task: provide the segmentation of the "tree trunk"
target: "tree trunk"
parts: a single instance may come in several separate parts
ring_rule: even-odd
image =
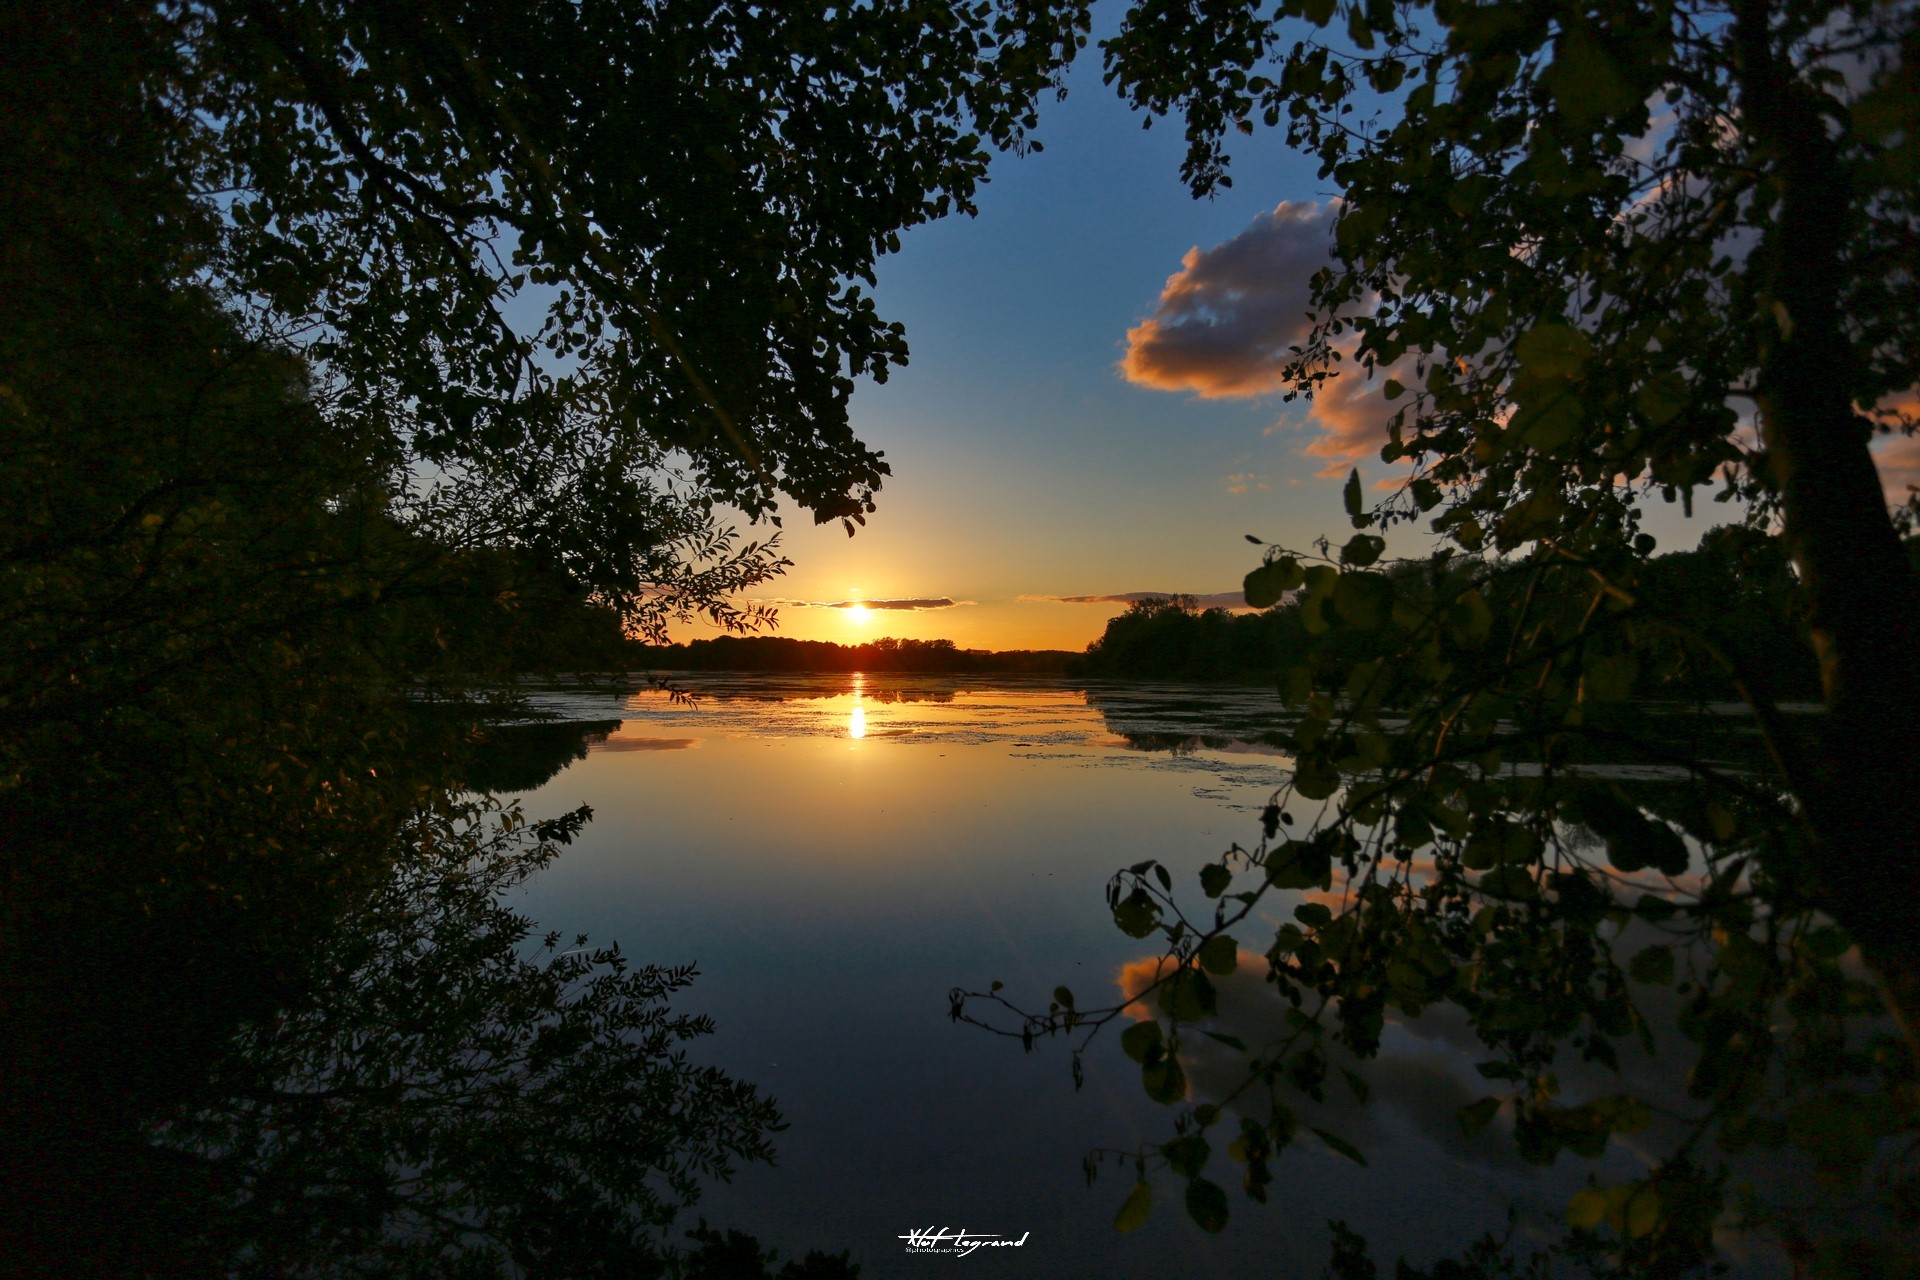
[[[1740,0],[1735,13],[1741,104],[1778,199],[1776,217],[1756,260],[1761,324],[1767,331],[1758,383],[1760,423],[1773,482],[1780,496],[1785,542],[1803,581],[1828,710],[1817,745],[1815,776],[1800,799],[1815,841],[1813,873],[1830,914],[1847,930],[1884,986],[1889,1006],[1910,1043],[1920,1047],[1920,929],[1911,917],[1920,906],[1920,809],[1909,792],[1920,753],[1920,590],[1891,520],[1869,449],[1870,427],[1852,405],[1854,356],[1839,314],[1838,291],[1846,233],[1858,213],[1821,98],[1772,44],[1766,0]]]

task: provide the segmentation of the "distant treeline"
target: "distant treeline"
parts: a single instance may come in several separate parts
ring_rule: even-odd
[[[1724,527],[1705,534],[1697,550],[1660,555],[1639,567],[1634,592],[1642,609],[1672,628],[1707,637],[1767,682],[1772,697],[1818,699],[1819,679],[1802,613],[1805,602],[1779,543],[1739,527]],[[1310,631],[1299,592],[1266,611],[1236,614],[1220,608],[1203,609],[1190,597],[1149,598],[1109,621],[1102,637],[1090,644],[1082,673],[1098,678],[1265,682],[1291,667],[1318,671],[1317,654],[1336,645],[1345,661],[1393,660],[1405,638],[1394,625]],[[1410,603],[1452,596],[1471,585],[1485,600],[1497,627],[1521,626],[1527,610],[1528,575],[1509,566],[1456,561],[1444,567],[1413,560],[1386,571],[1395,596]],[[1685,659],[1676,644],[1672,655],[1649,652],[1632,689],[1637,696],[1730,699],[1737,696],[1727,670]],[[1669,647],[1655,639],[1649,649]]]
[[[797,672],[900,672],[970,674],[1074,674],[1084,662],[1083,655],[1057,650],[1019,650],[998,652],[958,648],[951,640],[880,639],[857,646],[773,636],[724,636],[665,646],[635,646],[643,666],[663,670]]]

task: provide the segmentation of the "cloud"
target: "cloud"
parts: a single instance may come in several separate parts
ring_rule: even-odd
[[[1182,259],[1182,270],[1167,279],[1152,316],[1127,331],[1128,349],[1120,365],[1128,381],[1155,389],[1192,391],[1204,398],[1253,397],[1285,389],[1282,371],[1291,347],[1304,341],[1310,326],[1307,316],[1310,277],[1327,264],[1334,204],[1283,201],[1238,235],[1206,251],[1192,247]]]
[[[1309,337],[1310,282],[1313,274],[1328,265],[1336,203],[1284,201],[1235,236],[1207,251],[1192,247],[1182,259],[1182,270],[1167,279],[1152,316],[1130,329],[1121,368],[1129,382],[1158,390],[1190,391],[1206,399],[1255,397],[1288,389],[1284,371],[1293,349]],[[1367,379],[1353,361],[1354,341],[1346,340],[1340,374],[1321,383],[1308,407],[1306,423],[1320,432],[1304,449],[1306,456],[1324,460],[1321,477],[1340,477],[1360,459],[1376,457],[1388,438],[1387,424],[1394,411],[1380,393],[1381,381],[1411,366],[1410,358]],[[1243,493],[1260,478],[1249,474],[1228,477],[1228,493]],[[1268,429],[1267,434],[1296,429],[1296,419],[1291,415]]]
[[[1233,495],[1245,494],[1251,489],[1262,491],[1268,491],[1271,485],[1256,473],[1250,472],[1231,473],[1227,478],[1226,492]]]
[[[859,607],[876,610],[907,611],[935,610],[970,605],[974,601],[961,601],[946,597],[924,597],[891,599],[854,599],[835,601],[810,601],[790,599],[776,599],[764,602],[778,607],[844,609]]]
[[[1388,423],[1394,411],[1384,400],[1377,382],[1362,381],[1349,365],[1349,374],[1323,383],[1312,404],[1310,420],[1321,432],[1303,451],[1306,456],[1325,460],[1325,465],[1316,474],[1322,478],[1343,478],[1354,465],[1365,459],[1377,459],[1389,438]],[[1387,369],[1386,374],[1405,372],[1398,369]],[[1395,481],[1384,487],[1399,487]]]
[[[1020,601],[1077,604],[1127,604],[1150,599],[1167,599],[1177,594],[1184,594],[1195,601],[1203,608],[1219,607],[1233,609],[1248,609],[1242,590],[1214,593],[1180,593],[1157,591],[1140,591],[1093,595],[1060,596],[1056,595],[1024,594],[1017,597]]]

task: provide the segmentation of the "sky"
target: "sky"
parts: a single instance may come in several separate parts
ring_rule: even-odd
[[[1343,526],[1338,480],[1315,479],[1329,460],[1301,455],[1311,438],[1277,397],[1202,396],[1185,376],[1205,360],[1162,340],[1166,358],[1155,365],[1135,349],[1129,380],[1129,331],[1153,324],[1163,291],[1184,263],[1270,219],[1277,203],[1325,200],[1311,165],[1271,139],[1235,162],[1233,191],[1198,203],[1179,180],[1180,131],[1163,120],[1150,130],[1099,81],[1097,50],[1089,48],[1071,74],[1067,101],[1043,103],[1040,154],[997,159],[974,218],[954,218],[913,229],[878,269],[880,314],[905,324],[913,358],[883,385],[862,383],[850,407],[856,433],[884,453],[895,472],[878,495],[878,510],[855,537],[789,510],[781,546],[795,566],[758,599],[781,600],[779,634],[849,643],[885,636],[952,639],[964,648],[1084,648],[1133,594],[1183,592],[1230,600],[1260,555],[1242,535],[1303,542]],[[857,599],[919,607],[823,608]],[[685,627],[676,639],[714,633],[709,628]],[[1325,240],[1322,220],[1311,221],[1311,236]]]
[[[1264,132],[1235,149],[1232,190],[1196,202],[1177,176],[1184,147],[1177,121],[1150,128],[1100,81],[1098,49],[1090,45],[1070,74],[1066,101],[1042,103],[1039,154],[997,158],[973,219],[958,217],[913,229],[877,270],[880,315],[905,324],[913,358],[884,385],[862,383],[851,402],[853,427],[894,469],[865,528],[853,537],[788,510],[780,546],[795,566],[755,599],[778,603],[780,635],[854,643],[885,636],[950,639],[964,648],[1084,648],[1132,596],[1183,592],[1228,603],[1260,556],[1245,534],[1302,548],[1321,535],[1345,537],[1340,486],[1356,462],[1369,489],[1393,478],[1377,455],[1388,410],[1374,383],[1349,373],[1310,406],[1278,395],[1274,355],[1305,332],[1306,278],[1325,260],[1332,189],[1274,133]],[[1689,549],[1723,511],[1709,506],[1696,521],[1662,511],[1649,524],[1665,549]],[[675,628],[676,640],[716,634],[698,625]],[[1391,552],[1422,552],[1401,534]]]

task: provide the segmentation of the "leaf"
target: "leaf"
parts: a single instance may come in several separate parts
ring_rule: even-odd
[[[1215,1041],[1227,1047],[1243,1053],[1247,1051],[1247,1046],[1240,1038],[1227,1034],[1203,1030],[1202,1034]]]
[[[1479,886],[1481,891],[1493,897],[1513,901],[1533,901],[1539,897],[1538,886],[1529,867],[1513,865],[1502,865],[1482,877]]]
[[[1331,1150],[1364,1167],[1369,1163],[1358,1148],[1339,1136],[1316,1127],[1311,1131],[1322,1140]]]
[[[1211,899],[1220,897],[1232,883],[1232,873],[1225,865],[1216,863],[1203,866],[1199,874],[1199,878],[1203,893],[1207,897]]]
[[[1577,801],[1581,820],[1607,843],[1610,862],[1619,870],[1630,873],[1651,865],[1664,874],[1676,876],[1685,872],[1690,860],[1685,844],[1675,832],[1663,822],[1647,818],[1639,809],[1606,789],[1595,787],[1583,792]]]
[[[1475,589],[1461,594],[1449,609],[1449,622],[1458,641],[1464,644],[1472,644],[1484,640],[1490,631],[1492,623],[1492,612],[1481,592]]]
[[[1653,1119],[1651,1109],[1643,1102],[1626,1094],[1597,1101],[1593,1107],[1606,1121],[1611,1132],[1629,1135],[1641,1132],[1650,1126]]]
[[[1343,1066],[1340,1070],[1345,1082],[1357,1101],[1364,1105],[1369,1100],[1370,1090],[1366,1081],[1354,1071]]]
[[[1219,1186],[1203,1178],[1195,1178],[1188,1182],[1185,1199],[1188,1213],[1194,1222],[1210,1234],[1217,1234],[1225,1228],[1229,1217],[1226,1193]]]
[[[1157,926],[1159,910],[1157,905],[1143,889],[1138,888],[1114,907],[1113,914],[1116,925],[1130,937],[1143,938],[1152,933]]]
[[[1497,1097],[1488,1096],[1459,1110],[1456,1116],[1464,1137],[1471,1138],[1483,1131],[1495,1117],[1501,1104]]]
[[[1359,630],[1370,631],[1378,629],[1391,614],[1393,595],[1392,584],[1388,578],[1378,573],[1342,574],[1334,595],[1334,605],[1342,620]],[[1359,692],[1350,686],[1349,693]]]
[[[1579,31],[1570,31],[1561,38],[1552,64],[1544,78],[1559,110],[1573,128],[1582,132],[1594,129],[1604,121],[1633,110],[1642,99],[1613,58],[1597,41]]]
[[[1625,1234],[1631,1239],[1640,1239],[1652,1233],[1660,1223],[1662,1207],[1657,1187],[1649,1181],[1636,1187],[1626,1205]]]
[[[1599,1227],[1607,1218],[1608,1196],[1598,1187],[1586,1187],[1577,1192],[1570,1198],[1566,1212],[1566,1219],[1570,1227],[1589,1230]]]
[[[1360,478],[1357,468],[1352,469],[1343,489],[1343,502],[1347,513],[1356,523],[1363,518],[1363,502]]]
[[[1656,375],[1640,387],[1634,397],[1634,406],[1650,426],[1663,427],[1681,414],[1691,401],[1691,390],[1684,377],[1678,373],[1669,371]]]
[[[1118,1210],[1114,1222],[1115,1229],[1122,1233],[1129,1233],[1144,1225],[1150,1215],[1152,1200],[1151,1187],[1145,1180],[1138,1180]]]
[[[1321,800],[1330,797],[1340,787],[1339,774],[1329,769],[1303,763],[1295,775],[1294,786],[1297,794],[1306,800]],[[1308,887],[1305,885],[1282,887]]]
[[[1663,945],[1652,945],[1643,949],[1633,956],[1629,965],[1629,972],[1634,980],[1644,984],[1666,986],[1671,985],[1675,977],[1675,958],[1671,947]]]
[[[1162,1010],[1177,1022],[1196,1022],[1216,1011],[1216,998],[1212,984],[1203,972],[1190,968],[1182,968],[1170,976],[1159,988],[1158,1002]]]
[[[1515,354],[1522,367],[1535,378],[1554,379],[1577,377],[1583,372],[1592,349],[1590,340],[1583,331],[1563,323],[1545,323],[1531,329],[1521,337],[1516,345]]]
[[[1124,1053],[1135,1062],[1144,1064],[1155,1050],[1163,1044],[1162,1030],[1156,1021],[1135,1022],[1120,1034],[1120,1044]]]
[[[1190,1134],[1161,1145],[1160,1151],[1171,1169],[1181,1177],[1191,1179],[1197,1177],[1210,1157],[1210,1147],[1205,1138],[1197,1134]]]
[[[1203,943],[1198,952],[1199,963],[1206,972],[1219,976],[1231,975],[1237,967],[1237,943],[1232,937],[1224,934],[1213,937]]]
[[[1149,1097],[1164,1105],[1171,1105],[1183,1101],[1186,1095],[1187,1083],[1186,1078],[1176,1056],[1169,1054],[1156,1061],[1144,1065],[1142,1073],[1143,1084]]]
[[[1582,690],[1587,697],[1597,701],[1618,701],[1629,696],[1639,672],[1638,665],[1630,655],[1602,655],[1586,662],[1582,675]]]
[[[1074,1009],[1074,998],[1069,988],[1063,985],[1055,988],[1053,995],[1054,1001],[1064,1008],[1070,1010]]]
[[[1243,594],[1247,604],[1255,609],[1266,609],[1279,602],[1287,588],[1281,585],[1284,576],[1278,571],[1278,563],[1263,565],[1248,573],[1243,580]]]
[[[1385,547],[1385,539],[1376,535],[1356,534],[1341,548],[1340,557],[1342,565],[1354,567],[1369,567],[1378,560]]]

